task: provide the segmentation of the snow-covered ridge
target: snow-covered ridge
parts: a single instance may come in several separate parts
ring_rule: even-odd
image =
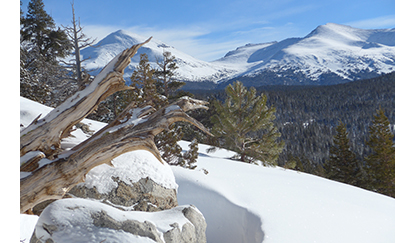
[[[157,67],[156,59],[161,57],[164,51],[170,51],[176,58],[178,67],[177,72],[177,79],[185,81],[210,81],[217,83],[241,76],[255,76],[266,71],[277,72],[280,77],[288,69],[302,74],[311,81],[319,81],[321,75],[331,73],[345,80],[355,80],[358,73],[372,73],[378,75],[395,71],[395,29],[377,29],[365,30],[337,24],[329,23],[318,27],[306,36],[302,38],[289,38],[281,41],[257,44],[248,44],[228,52],[223,58],[210,62],[202,61],[180,51],[168,44],[154,38],[147,44],[139,49],[138,53],[133,57],[130,65],[125,71],[125,76],[129,77],[134,69],[138,65],[140,53],[146,53],[152,67]],[[110,34],[99,42],[97,48],[89,47],[81,51],[84,58],[91,57],[85,64],[87,69],[101,68],[118,53],[134,44],[143,42],[146,38],[124,30],[120,30]]]

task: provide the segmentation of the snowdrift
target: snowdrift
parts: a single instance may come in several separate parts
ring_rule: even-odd
[[[194,204],[206,218],[207,226],[207,242],[235,242],[239,243],[270,242],[274,243],[293,242],[389,242],[395,242],[395,199],[358,188],[311,175],[277,167],[262,167],[229,160],[234,152],[223,150],[218,150],[214,153],[206,153],[207,145],[199,145],[199,152],[198,167],[194,170],[190,170],[179,167],[171,167],[178,185],[178,204],[183,205]],[[40,113],[47,114],[52,109],[20,97],[20,123],[25,127]],[[38,218],[38,216],[20,215],[20,240],[26,239],[31,235]],[[89,136],[78,129],[72,133],[75,137],[65,141],[68,146],[85,139]],[[140,157],[145,154],[136,151],[117,158],[119,163],[129,163],[133,153]],[[97,130],[106,124],[85,119],[83,122],[91,126],[91,130]],[[183,149],[188,150],[188,142],[180,142]],[[156,159],[147,155],[146,160]],[[146,161],[140,166],[147,166]],[[119,161],[123,158],[128,161]]]

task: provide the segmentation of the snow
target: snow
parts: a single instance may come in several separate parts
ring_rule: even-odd
[[[151,105],[143,108],[135,108],[130,110],[129,112],[132,116],[128,118],[126,116],[124,119],[120,121],[122,123],[109,129],[108,130],[107,132],[111,133],[115,132],[119,129],[126,126],[135,126],[146,121],[147,119],[142,117],[138,117],[143,114],[144,114],[145,111],[152,109]]]
[[[160,61],[163,57],[163,52],[168,51],[174,55],[178,66],[176,78],[186,81],[198,81],[203,78],[207,80],[217,81],[219,77],[227,77],[231,74],[237,71],[232,67],[225,65],[218,65],[199,60],[168,45],[159,40],[153,38],[150,42],[141,47],[136,54],[131,60],[131,64],[125,69],[125,77],[130,77],[135,67],[139,64],[140,58],[140,54],[145,53],[148,55],[149,63],[152,68],[158,68],[156,61],[158,58]],[[117,54],[127,48],[129,48],[133,45],[141,43],[148,39],[139,35],[123,30],[119,30],[110,34],[98,43],[98,47],[88,47],[82,50],[81,53],[84,57],[92,57],[85,62],[85,69],[100,69]],[[91,72],[94,75],[98,72]]]
[[[35,157],[36,157],[40,156],[45,157],[44,153],[43,153],[40,151],[31,151],[27,153],[21,157],[20,158],[20,165],[24,164],[25,163],[31,159]]]
[[[53,108],[49,107],[46,106],[36,102],[32,102],[32,101],[26,98],[22,97],[20,97],[20,119],[21,129],[23,129],[27,127],[31,122],[41,114],[41,117],[43,117],[49,113]]]
[[[181,108],[177,105],[172,105],[170,106],[165,109],[165,114],[167,114],[175,110],[180,110]]]
[[[193,171],[177,167],[172,168],[179,186],[178,197],[179,203],[183,204],[187,202],[195,205],[205,216],[208,225],[207,234],[208,242],[261,242],[259,236],[264,235],[264,242],[392,242],[395,238],[395,199],[348,185],[328,180],[320,177],[281,168],[265,167],[237,162],[227,159],[232,156],[233,152],[221,151],[211,154],[204,152],[208,146],[199,144],[199,152],[198,167]],[[182,142],[182,146],[186,151],[188,143]],[[201,169],[206,169],[209,173],[205,175]],[[253,221],[255,228],[250,226]]]
[[[36,235],[44,241],[50,237],[48,233],[42,226],[44,222],[53,222],[60,227],[51,237],[57,242],[61,243],[76,242],[74,243],[91,242],[102,242],[104,239],[107,242],[155,242],[147,237],[139,237],[121,230],[117,230],[106,228],[101,228],[94,225],[91,215],[96,213],[105,212],[117,222],[122,222],[128,220],[136,220],[142,223],[146,221],[153,223],[156,227],[163,241],[163,233],[172,229],[171,224],[177,223],[181,227],[190,221],[183,215],[182,211],[186,206],[179,206],[172,209],[153,213],[134,211],[123,211],[102,203],[84,199],[65,199],[49,205],[52,210],[44,211],[37,222]],[[57,218],[57,222],[53,221]],[[73,221],[73,225],[69,224]]]
[[[157,68],[156,59],[162,56],[163,51],[169,51],[175,56],[178,67],[176,78],[187,82],[210,81],[217,83],[241,76],[254,76],[266,70],[277,71],[285,71],[289,69],[296,69],[313,80],[317,80],[323,73],[332,72],[346,79],[351,79],[352,72],[358,72],[365,70],[379,74],[388,73],[395,70],[395,29],[364,30],[337,24],[329,23],[318,27],[305,37],[301,38],[290,38],[277,42],[245,45],[229,52],[223,58],[211,62],[207,62],[196,59],[154,38],[147,44],[140,48],[137,54],[133,57],[130,65],[125,71],[125,77],[130,77],[134,69],[138,65],[141,53],[146,53],[150,61],[150,67]],[[119,30],[109,35],[99,42],[100,47],[96,48],[90,47],[83,49],[81,53],[92,58],[86,62],[86,69],[101,68],[118,53],[134,44],[140,43],[147,39],[130,32]]]
[[[29,242],[34,230],[34,228],[37,222],[39,217],[35,215],[32,215],[20,214],[20,220],[19,218],[20,224],[20,240],[26,243]]]
[[[245,242],[249,243],[260,242],[278,243],[289,242],[333,242],[344,243],[353,242],[365,243],[372,242],[389,243],[395,240],[395,199],[348,185],[311,175],[277,167],[266,167],[242,163],[229,159],[235,153],[227,150],[218,150],[213,153],[206,153],[208,146],[199,144],[199,156],[195,170],[163,165],[148,151],[136,151],[120,156],[113,161],[114,167],[106,165],[97,167],[87,174],[86,183],[96,187],[103,191],[109,190],[113,185],[106,178],[117,170],[125,182],[135,181],[148,176],[169,188],[178,188],[178,204],[183,205],[195,205],[204,216],[208,225],[206,232],[208,242]],[[115,219],[129,219],[155,221],[159,230],[163,232],[169,229],[169,222],[178,221],[180,226],[185,221],[177,212],[177,208],[171,214],[167,211],[157,214],[138,212],[131,214],[97,202],[85,200],[77,201],[60,200],[58,206],[65,207],[84,206],[75,209],[72,215],[60,215],[66,225],[70,217],[78,218],[82,225],[73,225],[73,227],[91,226],[84,234],[85,239],[95,239],[100,236],[117,237],[113,242],[153,242],[146,239],[136,237],[126,233],[113,234],[112,229],[98,231],[88,220],[87,213],[104,209]],[[23,98],[21,98],[21,124],[29,124],[39,113],[50,112],[49,108]],[[31,234],[38,218],[36,216],[20,215],[20,240],[28,238]],[[76,235],[66,231],[59,235],[65,242],[75,242]],[[85,119],[86,124],[95,124],[95,131],[106,124]],[[189,150],[188,143],[181,140],[180,144],[185,151]],[[80,137],[76,132],[76,142],[85,139],[86,135]],[[133,176],[126,171],[134,171]]]
[[[21,131],[21,135],[25,134],[34,129],[40,126],[45,122],[49,122],[56,118],[59,114],[57,113],[65,111],[77,103],[81,101],[82,98],[91,93],[96,89],[101,82],[109,73],[113,71],[115,65],[118,61],[118,57],[122,55],[122,51],[111,60],[110,59],[108,63],[103,69],[86,88],[82,90],[77,92],[73,95],[65,100],[64,102],[54,109],[47,113],[45,117],[38,120],[36,124],[28,128]]]
[[[167,163],[163,164],[156,159],[156,157],[149,152],[142,150],[138,150],[121,155],[112,161],[113,167],[106,164],[101,165],[94,168],[87,174],[84,184],[86,187],[91,188],[95,187],[100,194],[108,193],[119,185],[112,180],[112,176],[117,177],[122,181],[129,185],[137,182],[142,178],[148,177],[158,184],[166,188],[175,189],[178,187],[175,181],[175,178],[170,167]]]

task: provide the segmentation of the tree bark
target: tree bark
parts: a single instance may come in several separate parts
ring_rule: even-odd
[[[124,51],[112,60],[92,82],[86,89],[78,92],[43,118],[37,117],[26,129],[21,132],[20,145],[21,162],[20,197],[20,212],[23,213],[29,210],[39,203],[51,199],[59,199],[76,184],[83,182],[86,175],[92,168],[105,163],[111,165],[111,160],[126,152],[143,149],[148,151],[155,155],[158,160],[163,163],[159,152],[154,142],[154,137],[174,123],[180,121],[189,122],[208,134],[212,134],[200,123],[186,114],[185,112],[194,109],[207,109],[207,102],[196,100],[185,96],[174,103],[156,111],[152,106],[136,107],[132,102],[114,121],[107,125],[88,139],[68,151],[60,151],[60,140],[70,134],[72,127],[94,110],[102,100],[117,91],[127,89],[124,83],[123,76],[124,69],[130,62],[130,58],[136,53],[138,48],[148,42],[151,38],[143,43],[134,46]]]
[[[58,199],[62,198],[64,194],[77,184],[84,181],[85,175],[93,168],[99,165],[106,163],[111,165],[111,160],[124,153],[136,150],[146,150],[155,155],[157,159],[163,163],[161,159],[160,154],[154,143],[154,137],[174,122],[183,121],[191,123],[208,134],[211,134],[203,125],[185,113],[188,110],[201,108],[208,109],[205,102],[189,98],[181,98],[176,102],[153,113],[154,109],[149,106],[142,108],[133,108],[129,107],[113,122],[109,124],[88,139],[63,154],[60,154],[58,159],[53,160],[43,159],[40,162],[41,166],[20,180],[20,212],[22,213],[33,207],[39,203],[51,199]]]
[[[45,117],[41,119],[37,119],[25,129],[21,132],[20,143],[20,157],[30,151],[41,151],[49,158],[54,158],[59,153],[61,139],[68,136],[73,126],[79,122],[96,109],[99,103],[115,92],[131,88],[126,86],[123,78],[124,70],[130,62],[130,58],[134,56],[139,48],[151,40],[151,38],[142,43],[135,45],[130,48],[125,50],[114,58],[95,78],[89,86],[83,90],[79,91],[69,98],[62,104],[53,110]]]

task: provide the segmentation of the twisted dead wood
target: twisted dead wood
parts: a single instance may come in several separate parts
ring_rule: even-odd
[[[40,151],[44,153],[46,157],[51,158],[59,152],[61,139],[68,136],[73,126],[83,119],[98,107],[99,103],[115,92],[123,90],[130,89],[130,87],[126,86],[123,78],[124,70],[130,62],[130,58],[134,56],[139,48],[150,41],[152,37],[143,43],[135,45],[119,54],[97,75],[89,86],[83,90],[79,91],[69,98],[63,103],[41,119],[36,118],[27,128],[21,131],[20,142],[20,157],[31,151]]]
[[[201,108],[208,109],[205,102],[189,98],[183,98],[170,105],[152,113],[153,108],[149,106],[142,108],[127,109],[112,123],[106,126],[91,137],[64,154],[61,154],[58,159],[52,161],[47,159],[43,159],[39,162],[44,164],[20,180],[20,211],[24,212],[41,202],[51,199],[61,199],[65,193],[78,183],[83,182],[86,174],[93,168],[104,163],[111,164],[111,160],[124,153],[136,150],[146,150],[154,154],[159,161],[162,161],[158,150],[155,145],[154,140],[155,135],[166,129],[172,124],[179,121],[189,122],[208,134],[211,134],[203,125],[185,113],[188,110]]]
[[[59,199],[76,184],[83,182],[86,175],[91,169],[99,165],[106,163],[111,165],[111,160],[126,152],[143,149],[153,153],[157,159],[163,163],[159,152],[154,142],[154,137],[174,123],[180,121],[189,122],[208,134],[212,135],[203,125],[186,114],[188,110],[206,108],[207,102],[197,100],[186,97],[180,99],[174,103],[155,111],[151,106],[141,107],[135,107],[131,104],[113,121],[88,139],[66,152],[60,150],[60,140],[69,135],[72,127],[97,108],[98,104],[107,97],[117,91],[127,89],[124,83],[123,76],[124,70],[139,47],[148,42],[151,38],[144,42],[127,49],[113,59],[92,82],[86,89],[78,92],[43,118],[38,117],[25,129],[21,132],[20,145],[20,152],[24,162],[21,166],[20,195],[20,213],[25,212],[41,202],[51,199]]]

